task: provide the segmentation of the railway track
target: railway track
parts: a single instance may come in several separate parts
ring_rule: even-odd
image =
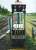
[[[8,26],[8,22],[7,18],[4,17],[1,21],[0,19],[0,27],[1,29],[5,27],[7,24]]]
[[[0,19],[0,39],[4,37],[5,36],[7,31],[8,31],[8,17],[2,17],[4,18]]]

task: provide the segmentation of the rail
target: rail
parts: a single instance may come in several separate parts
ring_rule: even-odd
[[[4,18],[0,18],[0,39],[1,39],[5,36],[7,36],[5,35],[11,31],[9,30],[8,29],[8,17],[2,17]]]

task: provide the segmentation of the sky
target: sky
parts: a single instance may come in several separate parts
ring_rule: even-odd
[[[36,0],[19,0],[23,3],[26,4],[26,11],[27,13],[36,12]],[[11,4],[15,3],[16,0],[0,0],[0,5],[5,8],[6,8],[10,11],[12,11],[11,8]]]

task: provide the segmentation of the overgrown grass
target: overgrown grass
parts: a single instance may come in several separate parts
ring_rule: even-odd
[[[25,47],[26,45],[27,50],[36,50],[36,45],[33,45],[33,41],[32,40],[34,39],[30,38],[32,37],[26,36],[25,43]]]

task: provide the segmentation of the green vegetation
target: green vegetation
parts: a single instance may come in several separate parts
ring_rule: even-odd
[[[36,43],[34,46],[33,43],[33,39],[31,37],[27,36],[26,37],[25,42],[25,46],[27,49],[28,50],[36,50]]]
[[[32,16],[36,16],[36,13],[27,13],[27,16],[30,16],[28,15]]]
[[[28,49],[26,50],[31,50],[32,48],[32,38],[28,36],[26,36],[25,43],[25,47]]]
[[[3,9],[0,5],[0,15],[6,15],[4,16],[9,15],[11,14],[11,12],[7,10],[9,9],[7,9],[3,7]]]

